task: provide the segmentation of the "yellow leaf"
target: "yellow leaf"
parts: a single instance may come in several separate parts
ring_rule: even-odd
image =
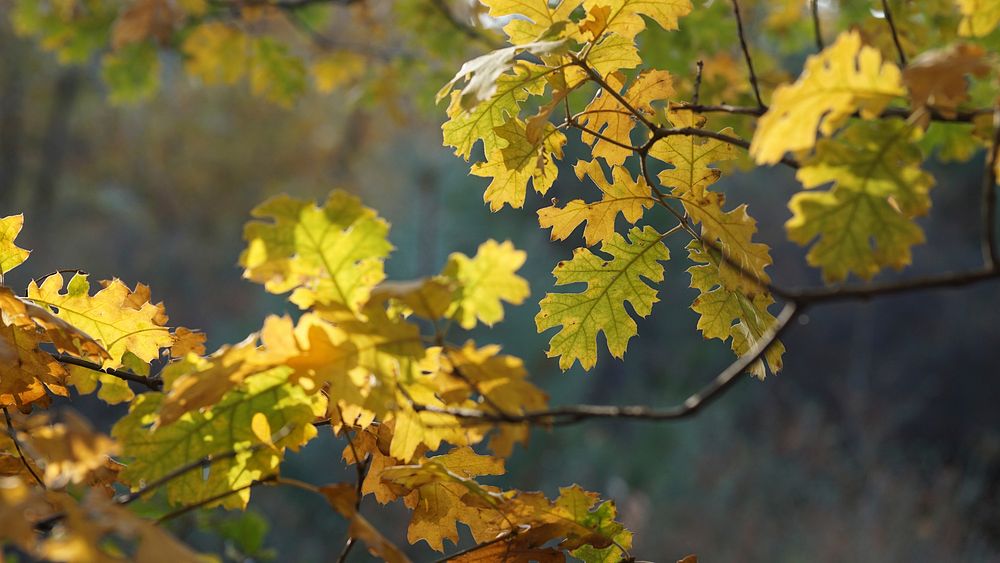
[[[249,67],[251,43],[249,38],[237,27],[218,21],[210,21],[195,27],[185,39],[181,49],[185,56],[185,68],[189,74],[198,78],[206,84],[234,84],[245,75]]]
[[[63,411],[64,422],[32,428],[30,432],[21,436],[34,460],[41,462],[44,468],[43,478],[47,486],[54,488],[62,488],[71,483],[76,484],[85,482],[92,473],[105,466],[109,456],[118,453],[118,446],[108,437],[95,431],[85,419],[71,411]]]
[[[424,318],[434,320],[443,318],[451,305],[456,287],[455,281],[442,276],[436,276],[411,281],[397,282],[392,281],[379,284],[373,291],[371,301],[378,302],[390,299],[400,302],[406,309],[406,314],[412,313]]]
[[[244,277],[263,284],[268,292],[279,294],[294,290],[289,300],[305,309],[317,304],[330,305],[337,304],[356,312],[368,300],[371,290],[384,279],[383,260],[393,248],[387,239],[389,225],[372,210],[362,205],[359,199],[342,191],[333,191],[323,207],[285,195],[273,197],[251,211],[254,216],[273,220],[248,222],[244,230],[244,238],[249,245],[240,258],[240,264],[245,268]]]
[[[527,373],[521,360],[513,356],[500,354],[500,347],[494,345],[477,348],[471,340],[460,348],[447,347],[442,355],[442,366],[435,385],[440,396],[449,403],[463,403],[474,389],[483,399],[476,404],[478,409],[494,414],[517,415],[532,411],[544,410],[549,399],[546,394],[527,380]],[[527,441],[530,429],[528,425],[500,424],[489,442],[490,450],[502,457],[509,457],[515,443]]]
[[[587,107],[580,118],[580,123],[589,129],[626,146],[632,146],[631,134],[636,123],[634,115],[610,93],[601,91]],[[648,115],[653,113],[652,102],[666,99],[674,94],[671,74],[665,71],[651,70],[642,72],[623,95],[630,107]],[[584,142],[593,145],[592,156],[602,158],[610,165],[621,165],[634,151],[591,135],[585,131],[580,135]],[[617,91],[621,89],[625,77],[617,72],[607,77],[608,84]]]
[[[1000,22],[1000,4],[995,0],[956,0],[960,11],[962,15],[962,19],[959,25],[959,35],[966,37],[984,37],[993,31]]]
[[[516,15],[521,17],[513,18],[503,28],[511,43],[515,45],[530,43],[537,40],[547,33],[554,26],[568,21],[572,12],[580,5],[581,0],[560,0],[553,5],[547,0],[484,0],[483,4],[489,7],[489,16],[496,18],[503,18]]]
[[[474,164],[471,171],[473,175],[493,178],[483,195],[493,212],[500,210],[506,203],[517,209],[524,205],[529,180],[536,192],[544,195],[554,182],[559,172],[554,159],[562,159],[566,136],[550,123],[545,123],[537,141],[530,141],[525,123],[515,117],[494,129],[494,134],[505,143],[504,147],[487,154],[487,162]]]
[[[787,151],[798,151],[812,148],[816,141],[817,128],[822,135],[829,136],[835,131],[857,110],[865,120],[878,116],[892,99],[905,95],[900,70],[892,62],[883,61],[880,52],[876,49],[862,45],[861,38],[856,31],[841,33],[836,42],[817,55],[810,56],[800,77],[794,84],[780,86],[775,90],[770,108],[760,119],[749,151],[758,164],[773,164],[779,161]]]
[[[515,273],[524,263],[527,256],[524,251],[516,250],[510,241],[499,243],[489,240],[480,245],[475,256],[471,258],[461,253],[452,253],[442,275],[457,282],[457,293],[446,315],[456,319],[463,328],[472,329],[478,321],[491,326],[504,319],[503,301],[516,305],[521,304],[530,293],[528,282]]]
[[[0,406],[15,406],[22,410],[29,410],[34,402],[45,407],[50,401],[47,390],[59,395],[68,396],[64,381],[68,374],[64,367],[50,355],[39,348],[43,341],[35,330],[30,330],[0,322]]]
[[[367,69],[368,60],[364,56],[354,51],[334,51],[317,58],[312,65],[312,72],[317,90],[322,93],[329,93],[346,85],[364,75]]]
[[[612,182],[609,182],[599,162],[595,160],[590,162],[579,161],[574,168],[578,179],[582,180],[588,175],[602,193],[601,201],[589,203],[578,199],[569,202],[561,208],[555,205],[538,210],[539,223],[542,228],[552,228],[551,235],[552,240],[563,240],[569,237],[580,224],[586,222],[583,236],[587,246],[592,246],[597,243],[610,240],[615,232],[615,221],[620,212],[628,223],[633,225],[643,216],[644,210],[650,208],[655,201],[651,195],[650,188],[642,177],[634,181],[627,169],[620,167],[612,167]]]
[[[648,226],[642,229],[634,226],[629,233],[629,241],[617,233],[601,245],[600,252],[612,257],[606,260],[583,247],[576,249],[572,260],[560,262],[553,272],[556,278],[556,285],[587,283],[587,289],[580,293],[549,293],[540,301],[540,310],[535,319],[539,333],[558,326],[562,327],[552,338],[546,355],[559,358],[560,369],[569,369],[577,359],[585,370],[591,369],[597,361],[597,333],[604,332],[608,348],[614,357],[622,359],[629,340],[637,334],[637,324],[624,305],[628,301],[636,315],[646,317],[658,299],[656,290],[644,280],[655,283],[663,281],[664,271],[660,261],[669,260],[669,251],[662,242],[663,236]]]
[[[19,214],[0,218],[0,281],[2,281],[4,275],[25,261],[30,253],[30,251],[17,247],[14,243],[23,226],[23,215]]]
[[[502,516],[489,509],[462,501],[467,494],[488,495],[496,489],[480,487],[468,478],[484,475],[500,475],[504,473],[504,465],[502,460],[488,456],[477,455],[471,448],[462,447],[440,456],[422,459],[419,465],[398,466],[386,469],[383,473],[383,479],[412,491],[406,501],[414,510],[407,534],[408,539],[412,544],[424,539],[433,550],[443,551],[445,540],[458,543],[457,522],[466,523],[477,543],[491,539],[501,530]]]
[[[120,506],[97,491],[91,491],[81,502],[66,493],[49,490],[29,489],[16,479],[8,478],[0,480],[0,543],[12,543],[34,560],[77,562],[91,562],[120,561],[123,553],[130,553],[129,560],[138,563],[206,563],[218,560],[197,553],[180,543],[163,529]],[[34,522],[56,517],[51,532],[43,535],[34,530]]]
[[[922,134],[916,126],[899,121],[887,121],[876,123],[860,122],[845,130],[839,138],[821,141],[814,156],[804,162],[795,177],[808,189],[834,181],[832,190],[820,192],[801,192],[794,195],[789,204],[793,214],[786,227],[790,239],[802,245],[816,239],[807,256],[809,264],[822,268],[824,278],[831,282],[844,280],[851,272],[868,280],[887,265],[899,270],[911,262],[911,246],[924,241],[923,231],[912,219],[927,213],[931,204],[928,194],[934,182],[933,177],[919,168],[922,158],[920,150],[915,144]]]
[[[678,18],[688,15],[692,9],[692,3],[688,0],[585,0],[584,5],[588,10],[592,10],[594,6],[606,6],[610,8],[610,14],[606,17],[607,24],[604,31],[616,34],[631,39],[645,29],[644,16],[654,21],[667,31],[678,29]]]
[[[40,285],[32,281],[28,288],[28,298],[35,303],[55,311],[55,315],[94,337],[111,355],[104,363],[104,367],[121,368],[124,355],[129,352],[148,364],[159,357],[160,349],[173,345],[173,338],[167,327],[162,325],[167,321],[161,306],[148,302],[148,288],[139,285],[134,293],[121,280],[113,279],[91,297],[87,274],[75,274],[63,288],[64,280],[61,274],[56,273],[46,278]]]

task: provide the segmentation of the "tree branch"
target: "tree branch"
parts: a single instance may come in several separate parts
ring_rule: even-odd
[[[189,505],[168,513],[156,519],[155,523],[160,524],[167,521],[215,502],[242,491],[248,489],[261,485],[278,481],[278,475],[270,475],[257,480],[255,480],[248,484],[229,491],[223,492],[193,504]]]
[[[59,362],[65,364],[73,365],[109,375],[130,382],[141,384],[153,391],[161,391],[163,387],[163,381],[160,379],[143,376],[126,371],[110,368],[104,368],[98,364],[72,356],[64,354],[52,354],[53,358]]]
[[[824,40],[823,42],[821,27],[821,23],[819,15],[818,0],[811,0],[810,5],[813,27],[815,41],[818,52],[825,49]]]
[[[565,425],[595,418],[620,418],[653,421],[675,420],[692,416],[717,399],[732,387],[747,368],[762,357],[766,350],[789,328],[791,321],[804,309],[791,301],[780,312],[775,322],[750,349],[717,375],[710,383],[678,405],[664,409],[656,409],[645,406],[619,406],[579,405],[502,416],[473,409],[439,407],[413,404],[415,410],[451,415],[459,418],[480,421],[487,424],[502,423],[526,423],[542,425]]]
[[[3,407],[2,409],[6,425],[7,432],[15,447],[17,453],[23,465],[40,487],[43,489],[47,488],[44,482],[32,467],[23,451],[15,430],[7,407]]]
[[[982,250],[985,265],[987,269],[995,269],[1000,262],[1000,252],[998,252],[996,237],[996,194],[998,155],[1000,148],[1000,105],[997,105],[993,113],[993,132],[992,145],[985,160],[985,168],[983,177],[981,211],[982,215]]]
[[[900,42],[900,41],[888,0],[882,0],[883,13],[890,28],[892,38],[896,48],[900,65],[901,66],[906,66],[907,62],[907,58]]]
[[[760,92],[757,77],[753,65],[752,60],[746,40],[744,28],[739,6],[738,0],[732,0],[733,11],[737,24],[737,28],[740,45],[742,51],[748,68],[749,78],[758,107],[764,110],[767,108],[762,99]]]

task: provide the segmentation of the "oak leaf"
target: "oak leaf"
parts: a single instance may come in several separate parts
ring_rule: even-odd
[[[263,284],[268,292],[279,294],[294,290],[289,300],[303,308],[308,308],[316,304],[342,306],[357,312],[368,299],[371,291],[384,277],[383,260],[393,248],[387,239],[389,225],[372,210],[362,205],[360,199],[336,189],[321,208],[311,202],[282,195],[271,198],[251,211],[254,216],[271,221],[249,221],[244,230],[244,239],[249,243],[239,260],[244,269],[244,277]]]
[[[14,242],[23,227],[23,214],[18,214],[0,218],[0,281],[2,281],[4,275],[25,261],[30,253],[30,251],[17,247]]]
[[[872,119],[880,114],[890,101],[905,94],[900,70],[892,63],[884,60],[877,49],[862,45],[861,36],[855,31],[841,33],[835,42],[820,53],[809,57],[799,78],[795,83],[782,85],[775,90],[770,108],[760,119],[749,151],[758,164],[773,164],[778,162],[787,151],[807,150],[815,146],[817,130],[824,136],[829,136],[857,111],[865,119]]]
[[[526,253],[517,249],[508,241],[499,243],[491,239],[480,245],[475,256],[471,258],[461,253],[452,253],[442,273],[444,277],[456,280],[456,292],[452,304],[446,314],[457,321],[463,328],[472,329],[478,321],[490,326],[504,319],[503,302],[520,305],[530,293],[527,281],[516,273],[526,261]]]
[[[125,354],[130,353],[148,364],[159,357],[160,349],[170,347],[173,343],[173,336],[164,324],[167,320],[161,305],[154,305],[148,301],[148,295],[140,284],[137,288],[138,296],[123,283],[116,279],[106,283],[104,287],[91,296],[88,275],[77,273],[64,286],[64,277],[58,273],[47,277],[40,285],[33,281],[29,284],[27,297],[36,304],[52,310],[56,316],[90,335],[106,349],[110,356],[104,363],[104,367],[122,367]]]
[[[763,337],[776,319],[767,309],[773,304],[773,298],[766,292],[746,293],[728,288],[723,281],[720,258],[715,250],[707,249],[697,241],[693,241],[688,245],[689,257],[696,264],[687,270],[691,277],[691,287],[699,290],[699,295],[692,304],[692,309],[700,315],[697,326],[705,338],[714,338],[724,341],[730,340],[732,350],[738,356],[745,354]],[[749,366],[747,371],[761,379],[765,378],[768,367],[773,374],[782,370],[782,358],[784,347],[779,340],[769,346],[762,358]]]
[[[583,234],[587,246],[610,240],[615,232],[615,221],[620,213],[629,224],[634,224],[643,216],[644,210],[652,207],[655,201],[651,194],[650,188],[641,176],[635,181],[624,167],[612,167],[612,181],[608,180],[598,160],[588,162],[580,160],[574,168],[578,179],[582,181],[586,177],[590,177],[602,194],[601,200],[589,203],[579,199],[572,200],[562,207],[555,205],[538,210],[539,223],[542,228],[551,228],[551,240],[563,240],[569,237],[581,223],[586,223]]]
[[[927,213],[930,207],[929,191],[934,183],[933,177],[919,167],[923,158],[915,143],[922,133],[914,125],[898,121],[877,123],[860,122],[845,130],[838,138],[820,141],[814,155],[804,162],[795,177],[808,189],[834,182],[833,188],[828,191],[805,191],[795,194],[789,204],[793,217],[785,224],[790,240],[805,245],[816,239],[806,256],[809,264],[822,268],[824,278],[830,282],[843,280],[851,273],[868,280],[887,265],[899,270],[911,262],[911,246],[924,242],[923,231],[912,219]]]
[[[604,332],[608,349],[617,358],[623,357],[628,341],[637,334],[637,325],[624,304],[629,303],[637,316],[644,317],[651,313],[652,305],[658,301],[657,291],[644,280],[654,283],[663,281],[664,271],[660,261],[669,260],[669,251],[662,242],[663,236],[648,226],[642,229],[632,228],[627,239],[616,233],[601,245],[600,251],[612,258],[606,260],[585,248],[576,248],[572,260],[560,262],[554,270],[557,286],[582,282],[587,284],[587,289],[579,293],[550,293],[543,298],[535,321],[539,332],[559,326],[563,327],[552,338],[546,355],[559,358],[560,369],[567,370],[578,360],[586,371],[595,365],[597,357],[597,333]]]

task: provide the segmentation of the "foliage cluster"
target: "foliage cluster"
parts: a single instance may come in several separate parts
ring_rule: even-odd
[[[705,8],[683,0],[488,0],[483,8],[431,2],[447,34],[421,34],[421,2],[405,2],[390,10],[305,0],[242,3],[162,0],[54,2],[19,0],[13,13],[15,26],[70,63],[101,52],[112,101],[139,100],[155,91],[162,59],[179,50],[187,73],[207,84],[248,82],[253,93],[289,106],[305,89],[309,71],[319,91],[358,85],[374,96],[412,68],[399,52],[363,56],[337,46],[315,53],[289,40],[284,26],[304,26],[310,38],[333,9],[371,17],[358,33],[400,28],[420,37],[424,65],[454,56],[471,38],[486,46],[497,42],[494,24],[501,22],[507,45],[467,61],[436,97],[448,103],[442,141],[489,182],[483,198],[492,210],[522,207],[555,183],[574,129],[589,156],[571,166],[580,185],[596,187],[596,195],[540,207],[539,225],[564,241],[582,228],[582,246],[553,270],[557,286],[571,286],[539,300],[538,332],[554,330],[547,353],[564,369],[597,364],[601,339],[612,356],[622,359],[641,319],[651,314],[670,259],[666,237],[686,236],[687,266],[701,335],[727,343],[738,358],[705,388],[674,409],[582,405],[550,408],[546,394],[529,381],[522,362],[492,345],[452,341],[454,333],[503,321],[505,304],[522,304],[530,290],[518,271],[528,257],[508,242],[485,241],[473,257],[454,252],[435,277],[387,282],[384,265],[392,250],[387,222],[347,192],[335,190],[322,205],[288,196],[274,197],[254,209],[240,261],[245,277],[300,308],[298,318],[271,316],[247,339],[206,354],[203,333],[170,325],[164,304],[154,304],[149,287],[108,280],[95,287],[84,273],[57,272],[30,284],[24,296],[0,286],[0,397],[7,437],[1,440],[0,539],[28,554],[53,560],[196,560],[205,558],[125,506],[155,494],[177,508],[155,515],[159,523],[201,507],[245,508],[260,485],[296,487],[320,495],[350,523],[342,560],[358,541],[382,559],[405,562],[407,555],[361,514],[362,500],[400,501],[412,511],[407,538],[442,552],[465,525],[475,543],[447,560],[630,561],[633,535],[617,520],[615,504],[575,485],[553,497],[488,484],[535,425],[550,426],[594,418],[677,419],[692,415],[749,373],[761,378],[781,370],[784,348],[778,338],[805,308],[833,302],[1000,279],[995,216],[1000,120],[996,65],[1000,8],[995,1],[883,2],[877,18],[845,8],[825,21],[817,2],[784,2],[766,15],[765,26],[793,38],[761,56],[751,52],[741,10],[760,5],[716,2]],[[982,269],[879,284],[867,283],[882,270],[910,265],[912,247],[925,241],[917,219],[929,212],[934,177],[921,167],[929,151],[965,161],[984,148]],[[791,168],[804,189],[792,196],[786,231],[830,286],[817,289],[784,289],[765,271],[774,260],[745,204],[732,205],[716,184],[726,170],[777,164]],[[284,454],[306,446],[322,430],[345,440],[341,458],[357,469],[357,482],[314,485],[279,475]],[[67,410],[59,422],[39,413],[72,391],[129,408],[107,436]],[[29,254],[14,243],[24,218],[13,214],[0,221],[0,276],[23,263]],[[739,55],[690,37],[731,7]],[[781,53],[799,52],[802,38],[813,37],[817,48],[794,80],[777,69]],[[658,69],[653,51],[678,35],[688,47]],[[678,61],[688,67],[700,55],[694,75],[677,70]],[[822,29],[854,17],[851,29]],[[853,274],[865,284],[842,285]]]

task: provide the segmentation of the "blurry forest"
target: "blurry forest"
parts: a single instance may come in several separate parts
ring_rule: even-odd
[[[576,482],[616,499],[624,524],[637,534],[636,557],[661,561],[697,552],[703,561],[1000,561],[1000,388],[992,380],[1000,363],[1000,332],[995,325],[1000,297],[994,284],[816,308],[788,338],[785,371],[762,382],[751,379],[697,418],[674,423],[594,421],[553,432],[535,428],[529,449],[514,452],[505,481],[552,494],[559,484]],[[206,331],[210,349],[254,331],[267,313],[295,313],[287,302],[242,279],[236,261],[243,244],[240,231],[253,205],[278,192],[320,200],[335,186],[353,191],[392,222],[396,256],[388,262],[390,277],[407,278],[437,273],[451,251],[471,252],[487,237],[512,240],[530,256],[524,273],[536,298],[552,286],[551,264],[569,255],[571,244],[551,243],[531,212],[491,214],[481,201],[484,179],[466,175],[468,168],[439,142],[443,109],[431,107],[433,93],[456,67],[428,68],[393,86],[406,90],[376,101],[358,87],[305,95],[289,108],[270,103],[238,87],[204,87],[185,77],[179,59],[164,62],[161,90],[147,102],[111,105],[96,61],[65,67],[29,39],[16,37],[4,12],[0,29],[0,214],[26,213],[22,246],[35,249],[30,261],[5,281],[14,288],[63,266],[78,267],[98,279],[114,276],[151,285],[154,299],[167,302],[174,322]],[[536,383],[550,393],[553,405],[580,402],[674,404],[731,360],[727,345],[704,341],[694,329],[695,314],[682,304],[693,298],[685,276],[668,276],[657,315],[643,323],[624,363],[603,356],[594,372],[560,372],[534,329],[535,300],[512,310],[509,320],[491,331],[490,338],[524,359]],[[263,525],[255,513],[267,513],[269,524],[258,558],[272,548],[303,561],[334,560],[345,523],[306,494],[261,489],[246,515],[221,511],[197,523],[236,539]],[[932,214],[920,221],[934,245],[917,247],[909,274],[975,267],[981,256],[969,225],[979,218],[964,202],[977,197],[982,156],[964,165],[932,165],[938,183]],[[788,286],[821,283],[781,228],[789,213],[783,204],[797,188],[790,170],[762,169],[722,179],[721,186],[748,201],[776,258],[772,277]],[[332,447],[289,456],[282,473],[312,481],[329,481],[347,472]],[[404,535],[405,513],[398,507],[371,516],[386,534]],[[570,200],[572,151],[551,196]],[[200,542],[193,517],[172,524],[183,541]],[[90,397],[80,397],[76,408],[92,415],[103,409]],[[420,545],[409,547],[417,561],[427,557]]]

